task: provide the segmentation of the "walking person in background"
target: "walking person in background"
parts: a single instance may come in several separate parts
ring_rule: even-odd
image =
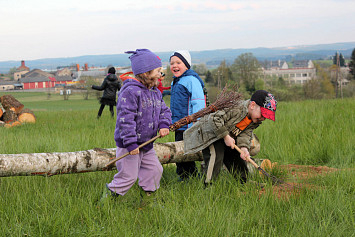
[[[172,88],[170,87],[164,87],[162,83],[162,82],[165,78],[165,74],[166,73],[162,72],[161,78],[158,79],[158,83],[157,87],[159,91],[160,90],[164,98],[165,95],[171,95],[170,89]]]
[[[101,86],[92,85],[92,89],[98,90],[100,91],[104,90],[103,96],[100,99],[100,103],[101,105],[98,112],[97,118],[99,119],[101,116],[105,106],[108,105],[110,108],[110,110],[112,118],[114,117],[114,112],[113,107],[116,106],[116,92],[120,90],[121,86],[121,82],[118,79],[116,75],[115,76],[116,71],[114,67],[110,67],[108,71],[108,73],[103,82]]]
[[[171,88],[171,99],[170,106],[172,113],[172,124],[183,118],[197,112],[206,107],[206,103],[203,90],[204,86],[204,82],[194,70],[190,69],[191,65],[191,58],[190,53],[186,50],[181,50],[173,53],[170,58],[170,69],[173,75],[174,80],[172,81]],[[197,175],[198,173],[195,162],[186,162],[176,163],[177,167],[176,171],[182,181],[193,175]],[[175,132],[175,141],[179,141],[183,140],[183,132],[193,124],[189,124],[184,126],[176,131]]]
[[[130,57],[133,73],[135,77],[129,77],[125,80],[118,96],[116,129],[114,135],[117,147],[116,154],[117,158],[129,152],[128,156],[117,161],[116,165],[118,173],[114,176],[113,180],[109,183],[103,197],[112,196],[121,196],[126,194],[138,178],[138,184],[142,190],[142,198],[149,196],[159,188],[163,170],[153,147],[153,142],[146,145],[139,149],[139,145],[151,139],[158,133],[163,137],[169,134],[169,126],[171,123],[171,114],[170,110],[166,105],[159,90],[155,87],[159,78],[161,77],[161,70],[162,64],[160,58],[148,49],[138,49],[134,51],[125,52],[132,54]]]

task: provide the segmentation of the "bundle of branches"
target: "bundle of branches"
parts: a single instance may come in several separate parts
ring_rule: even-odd
[[[241,101],[242,95],[236,92],[236,85],[231,88],[233,89],[229,90],[228,89],[228,85],[226,85],[222,91],[217,98],[217,99],[214,103],[207,107],[191,115],[185,117],[176,122],[169,127],[170,131],[175,131],[185,125],[189,124],[189,123],[197,121],[197,119],[209,114],[225,108],[229,108],[234,106]]]
[[[226,85],[213,104],[191,115],[185,117],[181,119],[168,127],[170,131],[175,131],[183,126],[191,123],[197,121],[197,119],[209,114],[225,108],[230,108],[234,106],[238,103],[241,102],[242,96],[241,94],[236,92],[237,90],[237,85],[232,86],[230,90],[229,87],[230,86]],[[127,153],[122,156],[114,159],[105,165],[109,168],[112,165],[117,161],[129,155],[129,153]],[[156,139],[160,138],[160,134],[141,144],[138,148],[140,148],[150,143],[155,141]]]

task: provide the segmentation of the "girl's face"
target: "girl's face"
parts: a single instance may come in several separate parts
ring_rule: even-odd
[[[149,75],[147,75],[148,80],[150,85],[152,86],[156,86],[154,85],[158,84],[158,79],[161,78],[161,67],[155,69],[151,71],[150,71]]]
[[[188,70],[188,69],[184,63],[183,63],[181,59],[176,56],[172,56],[170,60],[170,69],[174,76],[176,77],[180,77],[184,72]]]
[[[157,81],[160,77],[161,79],[161,67],[160,67],[158,68],[157,68],[151,71],[151,72],[149,76],[149,77],[155,81]]]
[[[158,84],[158,80],[161,76],[161,67],[157,68],[152,70],[151,71],[136,75],[136,78],[144,85],[149,89],[157,85]]]
[[[254,123],[258,123],[263,121],[265,120],[265,116],[264,118],[261,113],[260,106],[258,105],[253,101],[251,101],[249,106],[248,109],[249,120],[250,118]]]

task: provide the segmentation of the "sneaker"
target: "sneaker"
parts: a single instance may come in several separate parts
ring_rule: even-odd
[[[102,202],[107,199],[110,198],[116,198],[120,196],[120,195],[112,191],[108,188],[108,184],[106,184],[100,200],[100,202]]]
[[[142,188],[140,192],[141,200],[140,206],[141,208],[146,207],[163,207],[162,205],[158,203],[155,194],[155,192],[145,191]]]

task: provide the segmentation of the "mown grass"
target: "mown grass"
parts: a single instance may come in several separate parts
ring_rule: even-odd
[[[355,217],[354,198],[355,177],[354,172],[354,158],[355,122],[353,110],[355,103],[353,99],[345,100],[311,101],[292,103],[280,102],[278,109],[276,122],[267,121],[255,131],[261,141],[262,148],[258,158],[268,158],[281,164],[292,164],[323,165],[339,168],[339,171],[325,176],[317,176],[307,181],[310,187],[299,190],[295,193],[279,199],[274,193],[272,185],[268,183],[263,193],[252,184],[242,186],[227,173],[223,171],[217,182],[205,189],[201,179],[196,178],[186,182],[178,182],[174,164],[164,165],[164,171],[161,187],[156,194],[157,201],[151,206],[141,207],[139,189],[137,184],[123,197],[117,200],[107,200],[101,204],[97,202],[104,188],[104,184],[111,181],[115,171],[99,172],[41,177],[37,176],[0,178],[0,236],[248,236],[354,236]],[[20,100],[27,107],[35,111],[38,122],[8,129],[0,128],[1,139],[0,154],[86,150],[96,147],[114,147],[113,134],[116,119],[111,119],[107,107],[101,119],[97,121],[96,116],[99,105],[95,99],[85,101],[79,97],[70,97],[69,101],[55,100],[54,95],[48,101],[45,94],[37,96],[38,101],[33,100],[33,94],[23,93]],[[172,134],[159,142],[173,141]]]

